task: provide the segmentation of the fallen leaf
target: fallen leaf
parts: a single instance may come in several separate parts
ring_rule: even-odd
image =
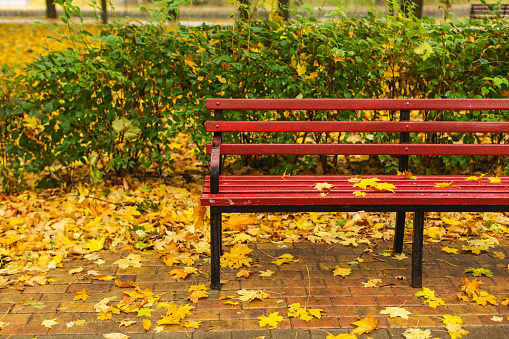
[[[492,257],[499,259],[505,259],[506,257],[504,253],[503,252],[495,251],[494,250]]]
[[[442,247],[441,250],[446,253],[453,254],[458,254],[458,249],[447,247]]]
[[[380,279],[371,279],[366,282],[367,283],[362,282],[362,283],[364,286],[365,287],[377,287],[377,284],[382,282],[382,280]]]
[[[67,272],[70,274],[79,273],[83,271],[84,270],[83,267],[79,267],[79,268],[72,269]]]
[[[408,319],[409,318],[408,315],[412,313],[403,308],[399,307],[386,307],[384,310],[380,311],[380,314],[387,314],[392,318],[398,317],[398,316],[404,319]]]
[[[399,253],[401,254],[395,254],[393,257],[395,258],[393,259],[402,260],[409,258],[403,253]]]
[[[345,277],[351,274],[351,269],[349,268],[343,268],[337,265],[333,272],[334,276],[340,276]]]
[[[207,291],[199,290],[201,291],[196,291],[189,295],[187,299],[193,301],[191,302],[197,303],[199,298],[203,298],[208,297],[209,293],[205,292]]]
[[[472,273],[473,275],[474,276],[479,277],[482,275],[484,275],[489,278],[489,277],[493,276],[493,274],[489,269],[483,268],[471,268],[473,267],[465,269],[464,273]]]
[[[284,254],[280,256],[275,258],[270,262],[279,266],[280,266],[284,264],[288,264],[294,262],[299,262],[299,259],[292,259],[294,258],[293,255],[289,254]]]
[[[406,339],[431,339],[431,331],[428,329],[424,330],[413,328],[409,328],[402,334],[405,338]]]
[[[115,281],[115,285],[118,287],[123,288],[134,287],[135,285],[134,281],[124,281],[126,282],[119,280],[121,279],[116,279]]]
[[[366,196],[366,192],[358,191],[354,191],[353,194],[357,196],[362,196],[362,197]]]
[[[100,275],[92,277],[92,279],[104,281],[109,281],[115,279],[116,277],[109,275]]]
[[[490,183],[501,183],[501,177],[500,179],[497,175],[496,177],[488,177],[488,178],[490,181]]]
[[[491,318],[489,318],[493,321],[498,322],[502,322],[504,318],[502,317],[494,316]]]
[[[79,300],[86,301],[90,296],[87,292],[85,288],[84,286],[83,289],[78,291],[73,292],[77,295],[73,298],[73,301],[77,301]]]
[[[373,330],[376,329],[377,325],[377,320],[371,316],[369,316],[358,321],[351,324],[357,326],[352,332],[353,333],[358,334],[360,335],[364,333],[368,333]]]
[[[51,329],[53,325],[59,324],[55,321],[57,319],[55,318],[56,319],[51,319],[43,320],[41,324],[41,325]]]
[[[104,337],[108,339],[127,339],[130,337],[121,333],[109,333],[107,334],[103,334]]]
[[[120,328],[122,326],[126,327],[130,326],[136,323],[136,321],[127,319],[122,319],[119,325]]]
[[[329,333],[326,339],[356,339],[358,338],[356,335],[348,333],[339,334],[335,336],[334,335]]]
[[[152,325],[152,324],[151,320],[150,320],[146,318],[144,319],[143,319],[142,323],[142,327],[147,331],[149,331]]]
[[[188,322],[184,322],[181,324],[183,327],[190,328],[199,328],[201,325],[201,321],[186,321]]]
[[[271,277],[275,272],[269,269],[265,271],[260,271],[259,274],[259,276],[264,277]]]
[[[444,182],[442,183],[435,183],[435,187],[444,188],[448,187],[454,182],[448,182],[450,183]]]
[[[254,272],[252,272],[244,269],[241,269],[238,273],[237,271],[236,277],[242,277],[249,278],[250,274]]]
[[[237,292],[240,296],[238,299],[242,301],[249,301],[249,302],[255,299],[259,299],[262,300],[270,297],[270,295],[261,290],[248,290],[242,289],[237,291]]]
[[[334,186],[325,182],[321,183],[319,183],[315,184],[314,188],[320,191],[325,190],[330,190],[335,187]]]
[[[143,316],[152,317],[151,312],[155,311],[154,310],[149,308],[141,308],[137,310],[137,317],[141,317]]]
[[[277,328],[278,324],[283,321],[283,317],[279,315],[279,312],[272,312],[268,317],[266,316],[262,316],[258,317],[259,321],[259,327],[263,327],[267,325],[272,327]]]
[[[482,291],[478,294],[474,292],[472,295],[472,300],[476,302],[479,305],[486,306],[488,302],[489,303],[493,305],[497,305],[496,297],[492,295],[485,291]]]

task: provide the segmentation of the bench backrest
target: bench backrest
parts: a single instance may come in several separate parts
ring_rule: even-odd
[[[481,4],[472,4],[470,10],[470,18],[478,18],[491,17],[495,17],[490,9],[493,8],[493,12],[498,13],[503,17],[509,17],[509,4],[500,4],[500,6],[497,4],[487,4],[488,6]]]
[[[409,144],[409,133],[509,133],[509,122],[483,122],[475,121],[461,122],[439,121],[416,122],[406,121],[222,121],[222,110],[400,110],[402,120],[409,120],[409,110],[509,110],[509,99],[207,99],[207,108],[215,111],[216,120],[206,122],[207,132],[214,132],[216,144],[221,144],[219,152],[223,155],[359,155],[367,154],[372,155],[509,155],[509,145],[501,144]],[[222,144],[220,139],[224,131],[236,133],[249,132],[385,132],[400,133],[401,144],[388,143],[384,144],[344,144],[303,144],[299,143],[287,144]],[[207,153],[211,154],[211,145],[207,145]]]

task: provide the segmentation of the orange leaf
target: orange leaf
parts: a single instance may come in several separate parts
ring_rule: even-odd
[[[152,323],[151,320],[145,318],[144,320],[143,318],[142,324],[143,328],[147,331],[149,331],[151,327]]]
[[[368,333],[373,330],[377,327],[377,320],[375,319],[371,316],[364,318],[351,324],[357,326],[357,328],[352,331],[352,333],[359,334]]]
[[[121,288],[134,287],[135,285],[133,281],[126,281],[124,282],[119,279],[116,279],[115,282],[116,286],[120,287]]]
[[[208,297],[208,292],[201,290],[200,291],[196,291],[189,295],[187,299],[193,301],[191,302],[197,303],[198,299],[201,298]]]

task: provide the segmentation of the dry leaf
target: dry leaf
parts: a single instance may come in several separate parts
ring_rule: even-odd
[[[67,272],[70,274],[79,273],[83,271],[84,270],[83,267],[79,267],[79,268],[72,269]]]
[[[243,277],[248,278],[252,272],[244,269],[241,269],[236,275],[236,277]]]
[[[193,301],[191,302],[197,303],[199,298],[203,298],[208,297],[209,293],[208,293],[205,291],[201,290],[193,292],[191,295],[189,295],[187,299]]]
[[[184,322],[181,324],[183,327],[190,328],[199,328],[201,325],[201,321],[186,321],[188,322]]]
[[[351,333],[359,334],[360,335],[364,333],[368,333],[377,328],[377,320],[371,316],[366,317],[368,318],[364,318],[356,322],[355,322],[351,324],[357,326]]]
[[[240,296],[238,299],[242,301],[249,301],[249,302],[255,299],[259,299],[262,300],[270,297],[270,295],[261,290],[248,290],[242,289],[237,291],[237,292]]]
[[[266,316],[262,316],[258,317],[259,321],[259,327],[263,327],[267,325],[272,327],[277,328],[278,324],[283,321],[283,317],[279,315],[279,312],[272,312],[268,317]]]
[[[259,276],[264,277],[271,277],[275,272],[269,269],[265,271],[260,271],[259,274]]]
[[[127,319],[122,319],[119,325],[120,328],[122,326],[126,327],[130,326],[136,323],[136,321]]]
[[[145,319],[142,320],[142,327],[147,331],[149,331],[152,325],[152,324],[151,320],[145,318]]]
[[[380,311],[380,314],[387,314],[392,318],[398,317],[398,316],[404,319],[408,319],[409,318],[408,315],[412,313],[401,307],[386,307],[384,310]]]
[[[338,265],[334,270],[333,272],[334,276],[340,276],[345,277],[351,274],[351,269],[347,268],[343,268]]]
[[[104,337],[108,339],[127,339],[130,337],[121,333],[109,333],[107,334],[103,334]]]
[[[371,279],[366,282],[367,283],[362,282],[362,283],[364,286],[365,287],[377,287],[377,284],[382,282],[382,280],[380,279]]]
[[[41,325],[46,327],[48,328],[52,328],[52,326],[57,324],[58,323],[54,320],[58,320],[56,318],[54,319],[50,319],[42,321]]]
[[[444,188],[448,187],[454,182],[448,182],[450,183],[444,182],[442,183],[435,183],[435,187]]]

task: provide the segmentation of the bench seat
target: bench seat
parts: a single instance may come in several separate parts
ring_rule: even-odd
[[[311,210],[319,210],[321,206],[334,206],[338,211],[348,210],[369,209],[379,211],[385,206],[384,211],[414,210],[409,206],[425,206],[426,211],[431,211],[435,209],[439,211],[468,211],[471,205],[481,205],[492,206],[493,210],[506,210],[509,203],[509,177],[500,177],[501,183],[491,183],[487,176],[477,180],[467,180],[468,176],[417,176],[417,179],[406,179],[401,176],[391,175],[365,176],[343,175],[290,175],[283,177],[279,175],[219,175],[219,194],[210,194],[210,177],[206,176],[201,202],[205,206],[224,206],[231,207],[230,211],[240,211],[239,206],[262,206],[261,211],[267,211],[270,206],[315,206]],[[396,187],[394,193],[386,191],[380,191],[355,187],[352,178],[362,179],[369,178],[378,178],[382,182],[392,183]],[[331,190],[322,190],[327,195],[321,196],[319,191],[314,188],[315,184],[325,182],[334,186]],[[447,187],[436,187],[436,183],[452,183]],[[358,196],[352,193],[356,191],[366,192],[366,196]],[[274,211],[284,211],[279,207]]]

